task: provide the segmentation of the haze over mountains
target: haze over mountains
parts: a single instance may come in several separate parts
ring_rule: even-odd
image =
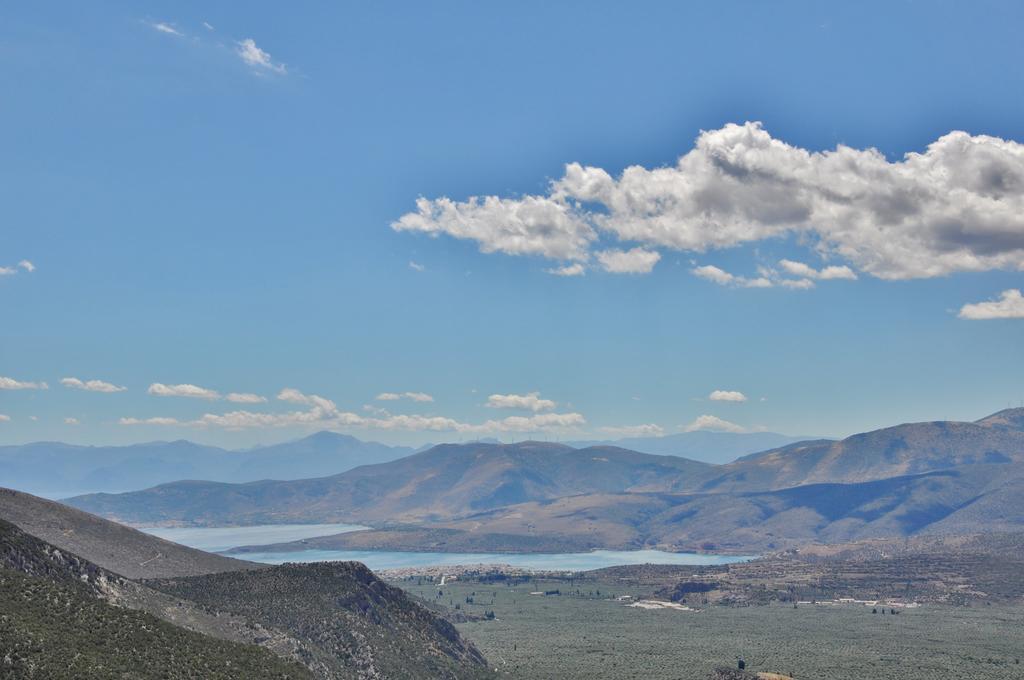
[[[524,550],[561,545],[574,548],[655,546],[676,549],[711,546],[739,550],[760,549],[814,540],[831,541],[932,532],[1006,530],[1024,526],[1024,432],[1020,409],[1011,409],[973,423],[935,422],[906,424],[849,437],[839,442],[822,440],[792,444],[721,466],[602,445],[580,449],[551,443],[441,445],[405,458],[316,479],[228,484],[183,481],[123,495],[97,494],[69,499],[74,506],[125,522],[205,525],[343,521],[368,524],[378,529],[370,534],[355,533],[330,539],[335,546],[386,547],[396,545],[455,550],[466,547]]]
[[[19,445],[0,446],[0,468],[4,485],[46,497],[57,498],[87,493],[132,491],[170,482],[188,479],[236,483],[269,479],[282,480],[304,479],[338,474],[358,466],[391,461],[433,447],[429,445],[417,449],[363,441],[352,436],[328,431],[322,431],[300,439],[238,451],[194,443],[186,440],[149,442],[125,446],[81,446],[57,442],[41,442]],[[671,435],[600,442],[646,453],[678,456],[709,462],[729,462],[740,456],[795,442],[797,438],[771,433],[690,432]],[[599,442],[570,444],[580,449]],[[477,443],[501,443],[484,439]]]
[[[0,468],[4,485],[40,495],[58,497],[88,492],[118,492],[143,488],[171,481],[194,479],[229,482],[244,482],[263,479],[298,479],[335,474],[363,464],[390,461],[412,453],[413,448],[362,441],[349,435],[323,431],[298,440],[241,451],[234,451],[181,440],[169,442],[153,442],[124,446],[79,446],[55,442],[42,442],[0,447]]]

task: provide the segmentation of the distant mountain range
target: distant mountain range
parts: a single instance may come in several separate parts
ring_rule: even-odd
[[[41,442],[19,445],[0,446],[1,482],[9,487],[52,498],[99,492],[120,493],[185,479],[235,483],[268,480],[308,479],[338,474],[359,466],[387,462],[430,449],[433,445],[416,448],[367,442],[345,434],[323,431],[297,440],[240,451],[198,444],[185,440],[143,443],[124,446],[82,446],[56,442]],[[800,439],[772,433],[736,433],[692,432],[660,437],[626,439],[613,442],[576,442],[569,445],[580,448],[596,445],[610,445],[650,454],[676,456],[712,463],[729,462],[741,456],[782,446]],[[497,440],[483,439],[474,444],[501,444]]]
[[[576,448],[583,448],[593,446],[615,446],[653,455],[671,455],[714,464],[726,464],[746,455],[777,448],[793,443],[810,439],[806,437],[796,437],[769,432],[734,433],[728,432],[695,431],[654,437],[639,437],[605,440],[570,441],[565,443]]]
[[[335,537],[332,545],[415,546],[425,549],[461,550],[468,545],[514,550],[563,545],[574,548],[659,546],[676,549],[711,546],[736,550],[761,549],[810,541],[848,541],[871,536],[898,536],[929,532],[1005,530],[1024,528],[1024,410],[1012,408],[974,423],[940,421],[899,425],[834,441],[823,440],[795,443],[719,465],[604,446],[575,449],[564,444],[543,443],[442,445],[401,459],[316,479],[228,484],[183,481],[128,494],[96,494],[69,499],[73,506],[125,522],[205,525],[343,521],[374,525],[376,532]]]
[[[264,479],[300,479],[336,474],[360,465],[390,461],[413,453],[412,448],[363,441],[348,435],[324,431],[298,440],[241,451],[233,451],[186,441],[154,442],[123,446],[80,446],[54,442],[44,442],[0,447],[1,482],[9,487],[53,498],[89,492],[118,492],[145,488],[175,480],[192,479],[240,483]]]

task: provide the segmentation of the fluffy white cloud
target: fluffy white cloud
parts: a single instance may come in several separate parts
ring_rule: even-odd
[[[155,417],[143,419],[128,417],[123,417],[118,420],[120,425],[128,426],[141,425],[148,425],[169,426],[181,424],[177,419],[169,417]]]
[[[18,262],[18,267],[19,267],[30,273],[34,272],[36,269],[35,265],[31,261],[24,259]]]
[[[570,163],[545,195],[509,199],[492,196],[459,202],[446,198],[417,201],[417,211],[403,216],[391,226],[397,229],[476,240],[482,251],[586,262],[594,245],[609,240],[655,248],[700,252],[781,237],[797,237],[814,246],[824,256],[838,256],[863,271],[883,279],[927,278],[956,272],[1024,268],[1024,145],[1013,141],[956,131],[940,137],[921,153],[909,153],[893,163],[875,149],[858,150],[843,145],[823,153],[795,147],[774,138],[756,122],[702,132],[691,150],[673,166],[652,169],[630,166],[616,178],[603,169]],[[829,277],[850,278],[845,271],[831,271]]]
[[[17,273],[16,268],[12,267],[0,266],[0,276],[11,276]]]
[[[567,202],[543,197],[527,197],[520,199],[504,199],[492,196],[481,199],[475,197],[459,204],[445,197],[433,201],[422,198],[417,200],[417,212],[406,214],[391,225],[397,231],[418,231],[434,236],[442,234],[476,241],[484,253],[501,252],[512,255],[538,255],[553,259],[579,261],[588,260],[590,244],[597,239],[597,233]]]
[[[721,390],[713,390],[710,394],[708,398],[713,401],[740,402],[748,401],[746,395],[739,391]]]
[[[621,437],[655,437],[664,435],[664,429],[660,426],[656,424],[641,424],[639,425],[613,426],[599,427],[598,431],[612,436]]]
[[[692,422],[683,428],[685,432],[704,431],[728,432],[737,433],[745,432],[747,428],[712,415],[700,415]]]
[[[660,253],[637,247],[625,251],[616,248],[597,252],[596,257],[605,271],[612,273],[649,273],[660,259]]]
[[[20,381],[7,377],[0,376],[0,390],[12,390],[35,389],[48,389],[48,386],[46,382],[36,382]]]
[[[964,305],[959,312],[958,318],[976,320],[1003,319],[1011,319],[1024,318],[1024,296],[1019,289],[1009,289],[1002,292],[997,300],[988,301]]]
[[[84,381],[73,377],[61,378],[61,384],[67,387],[77,389],[94,392],[111,393],[125,391],[126,387],[120,386],[104,381],[96,379]]]
[[[232,392],[225,396],[226,400],[235,403],[251,404],[264,403],[268,401],[265,397],[251,393],[240,393]]]
[[[64,424],[69,425],[79,425],[80,421],[74,417],[65,417],[63,420]]]
[[[149,386],[147,392],[151,395],[196,398],[210,400],[215,400],[220,398],[220,394],[216,391],[189,384],[168,385],[160,383],[154,383]]]
[[[718,267],[712,265],[696,266],[691,270],[694,275],[719,285],[752,288],[768,288],[774,285],[770,279],[764,276],[760,276],[755,278],[750,278],[734,275]]]
[[[164,22],[151,22],[149,25],[155,30],[159,32],[174,36],[183,37],[184,34],[171,25]]]
[[[585,267],[579,262],[555,268],[545,269],[545,272],[556,276],[569,277],[581,276],[585,274]]]
[[[11,420],[9,416],[4,414],[0,414],[0,422],[8,422]]]
[[[417,402],[425,403],[434,401],[433,396],[429,394],[420,392],[407,392],[397,393],[385,392],[377,395],[374,399],[382,401],[394,401],[404,399],[408,399]]]
[[[270,54],[258,47],[253,39],[247,38],[237,43],[236,52],[241,59],[248,65],[257,68],[262,69],[283,75],[287,73],[287,69],[284,63],[275,63],[272,59]]]
[[[539,392],[532,392],[525,395],[509,394],[493,394],[489,396],[487,401],[486,406],[490,408],[495,408],[525,410],[536,412],[553,409],[557,406],[554,401],[540,398]]]
[[[408,264],[409,268],[410,268],[418,272],[423,272],[427,269],[425,266],[419,263],[410,260]]]
[[[202,24],[206,29],[210,31],[214,31],[216,29],[211,24],[203,20]]]
[[[779,263],[782,268],[789,274],[806,279],[811,279],[832,280],[836,279],[855,280],[858,278],[855,272],[847,266],[839,266],[833,265],[817,270],[805,263],[786,259],[782,259]]]

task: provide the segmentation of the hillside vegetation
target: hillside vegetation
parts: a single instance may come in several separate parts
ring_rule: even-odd
[[[261,648],[217,639],[189,631],[162,621],[149,614],[114,606],[93,596],[86,588],[71,581],[55,581],[0,567],[0,676],[5,679],[74,680],[85,679],[108,680],[112,678],[210,679],[312,679],[310,672],[297,663],[280,658]]]

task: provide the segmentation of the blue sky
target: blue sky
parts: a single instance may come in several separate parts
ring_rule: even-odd
[[[1013,292],[1024,288],[1024,154],[1024,48],[1016,32],[1024,20],[1020,3],[488,3],[325,3],[314,5],[107,2],[9,5],[0,9],[0,268],[0,443],[50,439],[101,444],[181,437],[240,447],[330,428],[388,442],[459,440],[478,436],[574,438],[708,426],[839,436],[902,421],[976,418],[1024,399],[1024,305]],[[493,195],[496,208],[466,202]]]

